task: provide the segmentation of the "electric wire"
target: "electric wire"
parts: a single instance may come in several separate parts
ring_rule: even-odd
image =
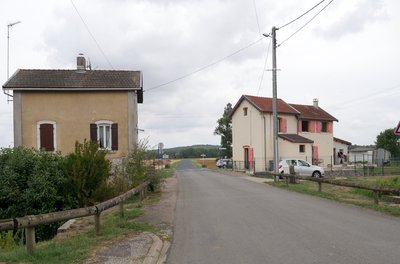
[[[294,19],[280,27],[276,28],[279,29],[283,28],[293,23],[304,16],[305,15],[312,11],[314,9],[326,0],[322,0],[310,9],[298,17]]]
[[[144,90],[145,91],[149,91],[160,88],[167,85],[177,81],[181,80],[199,72],[200,72],[217,64],[241,52],[247,49],[261,41],[264,38],[260,38],[255,41],[251,43],[244,47],[243,47],[236,51],[218,60],[204,66],[198,69],[183,75],[183,76],[177,78],[167,82],[154,86]]]
[[[91,31],[83,18],[78,10],[76,6],[73,2],[73,0],[70,0],[70,1],[76,12],[80,18],[86,29],[100,51],[110,67],[114,70],[114,68],[110,61],[107,57],[100,45],[94,36],[91,32]]]
[[[271,37],[268,45],[266,57],[264,62],[264,66],[262,72],[262,74],[260,80],[259,87],[257,93],[258,96],[262,85],[263,79],[266,69],[267,62],[269,57],[269,53],[272,41],[272,39]]]
[[[258,28],[259,35],[261,35],[261,29],[260,27],[258,15],[257,8],[255,0],[253,0],[253,3],[255,15]]]
[[[388,88],[382,89],[372,93],[368,94],[364,96],[359,96],[356,98],[345,101],[332,105],[328,106],[328,108],[334,108],[338,107],[339,108],[348,105],[353,105],[358,102],[360,102],[371,99],[372,98],[376,98],[377,96],[384,95],[383,93],[386,93],[392,90],[398,90],[394,92],[396,93],[400,91],[398,88],[400,88],[400,84],[397,85],[393,86],[392,86]]]
[[[280,46],[291,38],[306,26],[314,19],[324,10],[335,0],[332,0],[326,5],[318,12],[308,21],[301,27],[293,33],[279,44],[278,43],[277,47],[281,47]]]

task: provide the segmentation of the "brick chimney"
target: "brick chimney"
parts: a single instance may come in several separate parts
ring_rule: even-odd
[[[315,108],[319,108],[318,103],[318,101],[319,103],[318,98],[314,98],[313,101],[313,105]]]
[[[79,53],[79,54],[77,58],[77,71],[80,72],[85,72],[86,70],[86,60],[82,53]]]

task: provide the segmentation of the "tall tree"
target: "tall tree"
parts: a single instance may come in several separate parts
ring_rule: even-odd
[[[232,122],[229,116],[232,111],[232,104],[228,103],[224,109],[224,112],[222,117],[217,120],[217,124],[218,124],[214,131],[214,135],[220,135],[221,137],[221,147],[226,148],[225,153],[225,155],[229,158],[233,157],[232,156]]]
[[[400,157],[400,147],[398,141],[400,138],[400,136],[395,135],[393,129],[394,128],[389,128],[379,134],[375,143],[377,148],[383,148],[391,152],[392,157]]]

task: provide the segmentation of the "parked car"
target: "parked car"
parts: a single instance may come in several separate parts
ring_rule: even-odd
[[[225,160],[224,159],[220,159],[216,162],[216,166],[219,168],[225,168],[227,164]]]
[[[324,170],[322,167],[314,165],[311,164],[306,161],[299,159],[281,159],[279,163],[279,173],[282,173],[289,174],[289,166],[293,164],[295,173],[301,176],[309,176],[319,178],[324,176],[325,174]]]

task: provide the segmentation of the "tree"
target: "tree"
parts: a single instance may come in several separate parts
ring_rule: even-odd
[[[400,138],[400,136],[395,135],[393,129],[394,128],[389,128],[379,134],[375,143],[377,148],[382,148],[387,150],[391,152],[392,157],[399,157],[400,155],[400,146],[398,145],[398,141]]]
[[[218,119],[217,124],[218,124],[214,131],[214,135],[220,135],[221,137],[221,147],[226,148],[225,154],[228,158],[232,157],[232,145],[231,147],[232,141],[232,121],[229,116],[232,111],[232,107],[231,103],[228,103],[224,109],[224,112],[222,117]]]

